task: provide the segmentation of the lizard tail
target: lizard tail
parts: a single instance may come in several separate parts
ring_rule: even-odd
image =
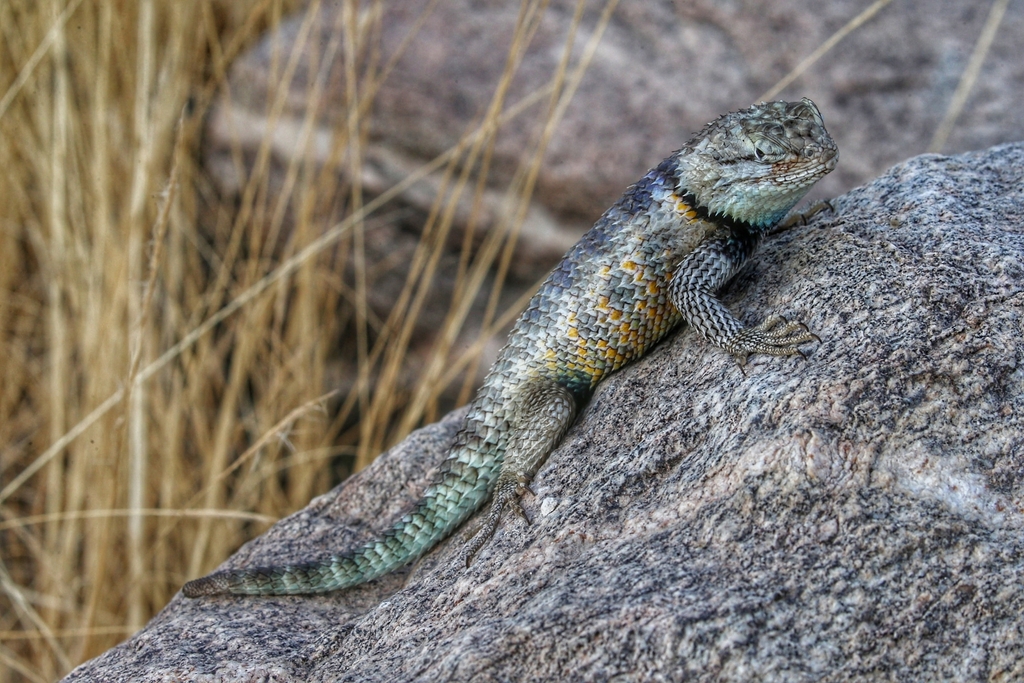
[[[275,567],[261,567],[222,571],[186,583],[182,590],[184,595],[191,598],[207,595],[226,594],[270,595],[323,593],[352,586],[372,580],[417,559],[450,534],[484,503],[489,493],[498,465],[486,466],[494,461],[493,455],[481,458],[481,451],[494,452],[495,444],[489,444],[472,430],[465,430],[442,467],[440,480],[429,488],[414,510],[402,518],[386,533],[351,553],[332,556],[321,561]]]

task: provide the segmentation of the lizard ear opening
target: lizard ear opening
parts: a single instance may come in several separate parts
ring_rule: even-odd
[[[750,136],[750,140],[753,147],[753,157],[757,162],[764,163],[775,163],[785,157],[786,153],[785,147],[775,136],[761,133],[755,133]]]

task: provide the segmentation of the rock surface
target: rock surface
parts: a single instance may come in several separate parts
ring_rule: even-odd
[[[1024,142],[953,157],[921,156],[897,166],[876,181],[835,200],[837,212],[772,239],[727,291],[726,302],[746,322],[774,312],[805,321],[824,340],[803,360],[758,357],[744,367],[683,329],[641,361],[608,379],[539,474],[524,505],[534,524],[508,519],[468,570],[459,565],[462,538],[458,534],[410,569],[355,589],[318,597],[174,599],[141,633],[68,675],[67,681],[726,680],[733,681],[1022,680],[1024,670],[1024,345]],[[412,436],[357,476],[243,548],[225,566],[303,560],[354,544],[385,525],[416,498],[458,427],[459,413]]]

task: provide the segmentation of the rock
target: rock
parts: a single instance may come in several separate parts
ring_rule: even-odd
[[[174,599],[142,632],[67,676],[67,681],[725,680],[730,681],[1019,680],[1024,676],[1024,535],[1024,226],[1024,142],[954,157],[918,156],[835,201],[837,212],[773,238],[729,288],[725,299],[742,320],[754,322],[771,311],[804,321],[823,338],[805,360],[756,357],[745,368],[684,328],[639,362],[608,379],[539,474],[524,504],[533,525],[508,518],[468,570],[459,565],[464,541],[459,533],[410,569],[361,587],[319,597]],[[305,560],[360,542],[415,500],[456,431],[461,413],[416,433],[363,472],[243,548],[225,567]]]

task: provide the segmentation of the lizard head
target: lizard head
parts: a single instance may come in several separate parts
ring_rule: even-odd
[[[782,219],[814,183],[833,169],[838,161],[838,149],[825,128],[820,112],[811,100],[804,98],[798,102],[780,102],[764,103],[724,115],[707,125],[676,153],[682,190],[691,192],[698,202],[713,215],[722,215],[760,227],[770,226]]]

